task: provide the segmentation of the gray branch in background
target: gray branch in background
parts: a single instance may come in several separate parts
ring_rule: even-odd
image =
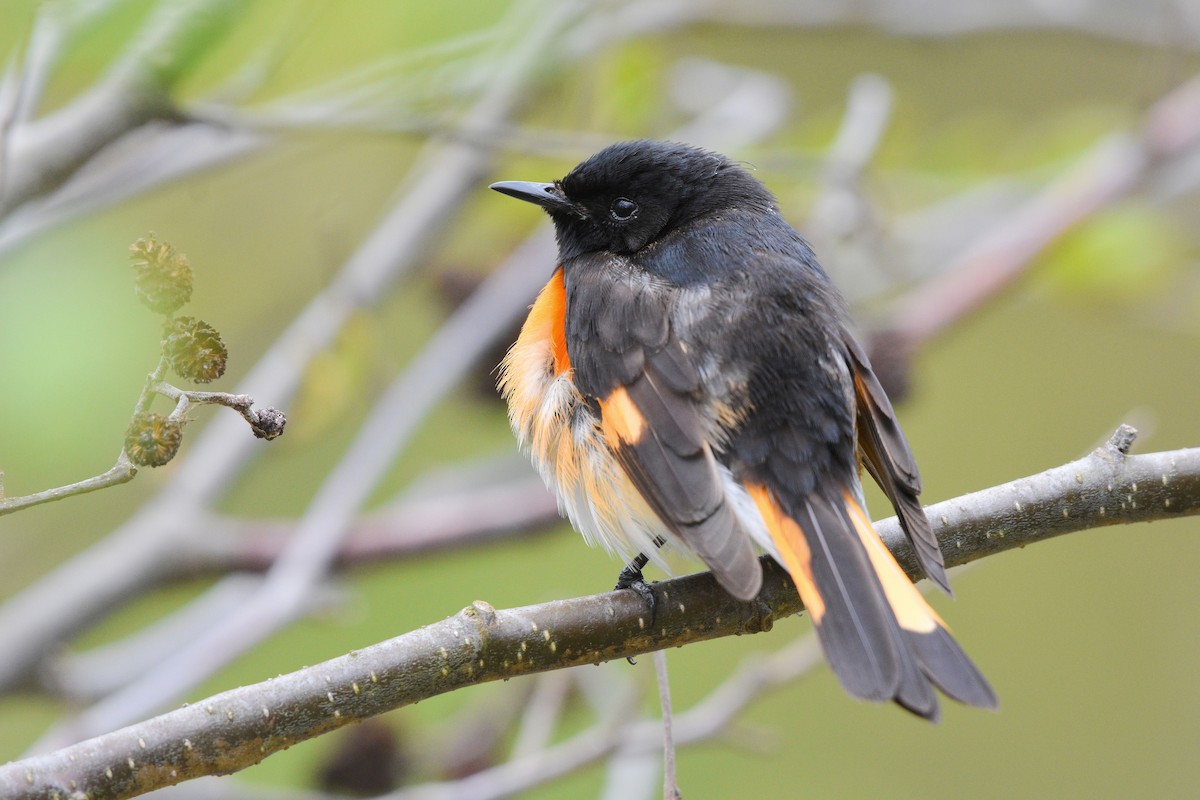
[[[763,591],[754,603],[737,602],[722,591],[708,572],[654,584],[660,610],[653,629],[649,627],[644,602],[632,592],[616,592],[499,611],[481,600],[441,622],[263,683],[228,691],[118,731],[0,767],[0,795],[15,800],[86,792],[90,800],[124,798],[200,776],[237,771],[298,742],[362,719],[466,686],[568,667],[603,662],[720,637],[770,630],[775,621],[803,610],[789,576],[766,557]],[[927,509],[951,567],[1064,534],[1102,526],[1200,514],[1200,448],[1131,456],[1126,453],[1136,433],[1124,425],[1108,443],[1082,459],[1030,477],[937,504]],[[890,547],[900,536],[894,521],[879,526]],[[591,742],[594,758],[609,750],[602,742]]]
[[[157,5],[142,29],[131,36],[131,45],[94,86],[66,106],[47,115],[12,127],[5,143],[7,151],[6,170],[0,202],[0,216],[59,185],[103,147],[152,120],[175,116],[169,91],[206,52],[214,40],[230,28],[246,5],[232,0],[185,0]]]
[[[525,532],[533,532],[561,522],[555,498],[522,455],[512,454],[446,470],[445,476],[431,481],[421,478],[406,490],[401,498],[360,516],[348,531],[337,556],[338,567],[375,563],[458,547]],[[215,517],[197,524],[173,567],[179,577],[245,571],[264,571],[275,561],[296,527],[295,519],[259,519],[239,517]]]
[[[70,639],[71,635],[159,578],[181,539],[203,513],[252,462],[257,448],[234,419],[214,418],[178,458],[175,470],[158,495],[106,538],[59,567],[0,607],[0,651],[13,655],[0,661],[0,690],[20,684],[53,643]],[[327,347],[354,312],[377,301],[394,282],[420,262],[457,207],[476,191],[491,164],[488,152],[461,143],[432,141],[425,147],[398,192],[398,200],[338,272],[331,283],[311,301],[243,379],[237,392],[267,398],[280,407],[294,394],[310,361]],[[475,108],[490,111],[490,119],[477,112],[467,116],[477,125],[507,117],[522,92],[498,79],[492,92],[485,92]]]
[[[985,0],[857,0],[851,4],[840,0],[809,0],[801,4],[784,0],[744,0],[735,4],[709,4],[701,16],[712,22],[733,25],[789,26],[811,28],[857,25],[877,27],[893,35],[915,37],[945,37],[1009,30],[1062,30],[1102,36],[1122,41],[1194,51],[1200,46],[1200,9],[1188,2],[1132,3],[1122,0],[1085,0],[1069,3],[1023,2],[989,2]]]
[[[1200,149],[1200,77],[1194,77],[1157,101],[1145,116],[1141,129],[1135,133],[1114,133],[1104,137],[1069,168],[949,262],[942,274],[919,285],[893,305],[891,329],[888,333],[898,351],[909,354],[953,324],[965,318],[1004,289],[1035,263],[1035,257],[1063,234],[1140,188],[1147,181],[1175,169]]]

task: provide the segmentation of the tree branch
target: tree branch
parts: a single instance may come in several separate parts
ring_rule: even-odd
[[[480,600],[446,620],[270,681],[225,692],[193,705],[63,749],[0,767],[0,795],[18,800],[85,793],[92,800],[124,798],[203,775],[232,773],[300,741],[373,715],[466,686],[577,665],[598,663],[720,637],[770,630],[776,620],[803,610],[789,577],[773,560],[764,557],[764,587],[755,602],[738,602],[722,591],[708,572],[656,583],[659,609],[654,629],[649,627],[643,602],[629,592],[614,592],[500,611]],[[1084,458],[1039,474],[931,506],[927,511],[937,530],[950,567],[1074,531],[1200,513],[1200,448],[1133,456],[1126,455],[1136,432],[1123,425],[1109,442]],[[891,547],[901,536],[893,519],[878,526]],[[895,547],[911,572],[912,561],[901,547]]]
[[[1080,460],[1032,476],[930,506],[926,510],[946,554],[946,566],[954,566],[1061,535],[1111,525],[1156,521],[1200,514],[1200,447],[1134,456],[1127,455],[1137,431],[1123,424],[1105,444]],[[894,517],[876,524],[876,528],[910,575],[916,572],[916,563]]]

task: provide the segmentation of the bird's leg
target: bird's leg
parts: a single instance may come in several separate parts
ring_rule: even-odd
[[[640,553],[623,568],[619,576],[614,590],[630,589],[636,592],[647,603],[651,611],[651,624],[653,625],[656,612],[656,601],[650,586],[644,579],[643,570],[649,559],[644,553]],[[654,538],[653,543],[656,548],[661,548],[666,542],[665,538],[660,535]]]
[[[639,553],[621,570],[614,590],[630,589],[636,592],[646,603],[650,607],[651,617],[650,624],[652,628],[656,619],[657,604],[653,593],[642,572],[649,559],[644,553]],[[661,548],[666,542],[665,538],[659,535],[652,540],[656,548]],[[636,663],[633,657],[627,657],[627,661],[632,665]]]

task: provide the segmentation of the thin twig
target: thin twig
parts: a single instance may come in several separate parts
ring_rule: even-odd
[[[182,390],[164,381],[156,381],[152,387],[152,391],[163,396],[176,400],[176,407],[171,413],[170,418],[183,419],[192,404],[208,404],[222,406],[237,411],[250,426],[256,437],[266,439],[272,439],[282,434],[284,421],[281,413],[271,407],[257,411],[253,408],[255,400],[249,395],[220,392]]]
[[[123,449],[119,454],[115,464],[103,473],[71,484],[41,491],[28,495],[9,498],[0,497],[0,517],[41,504],[79,495],[122,484],[128,482],[134,478],[139,470],[130,463]]]
[[[15,498],[5,498],[0,492],[0,516],[45,503],[60,500],[128,482],[137,475],[138,469],[129,460],[123,447],[113,466],[101,474],[70,484]],[[167,359],[161,355],[155,368],[147,377],[135,402],[134,415],[144,412],[148,409],[154,395],[154,385],[159,382],[167,367]]]
[[[661,710],[663,759],[663,792],[664,800],[679,800],[682,796],[678,786],[675,759],[675,743],[673,735],[673,715],[665,650],[658,650],[653,653],[652,659],[654,663]]]
[[[170,415],[171,419],[182,420],[191,404],[213,404],[228,407],[238,412],[250,425],[256,437],[269,439],[274,438],[281,434],[283,429],[275,416],[279,413],[270,408],[261,413],[253,409],[254,399],[248,395],[237,395],[221,392],[184,391],[162,380],[167,367],[167,359],[162,355],[155,369],[148,377],[135,404],[134,415],[145,412],[156,394],[176,400],[176,406]],[[0,516],[12,513],[41,504],[79,495],[125,483],[133,479],[139,471],[122,448],[114,465],[101,474],[70,484],[19,497],[6,498],[0,492]]]

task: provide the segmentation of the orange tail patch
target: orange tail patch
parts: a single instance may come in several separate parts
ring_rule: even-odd
[[[819,624],[825,612],[825,603],[817,588],[812,569],[812,555],[805,537],[796,522],[784,514],[767,489],[763,485],[748,484],[746,488],[764,521],[768,531],[784,562],[784,566],[792,577],[802,601],[815,623]]]
[[[867,552],[873,567],[880,580],[889,603],[901,627],[906,630],[921,633],[927,633],[946,625],[928,603],[899,565],[892,554],[883,543],[861,506],[849,492],[844,492],[845,503],[856,531]]]

